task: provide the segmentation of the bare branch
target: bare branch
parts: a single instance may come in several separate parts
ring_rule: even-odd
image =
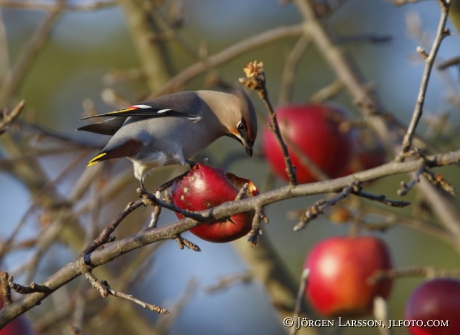
[[[392,36],[390,35],[365,34],[361,34],[363,35],[342,36],[339,38],[338,43],[361,43],[365,42],[376,43],[384,43],[388,42],[392,40]]]
[[[298,184],[295,169],[292,164],[290,156],[279,127],[276,116],[268,96],[268,92],[266,88],[266,80],[265,73],[263,69],[263,63],[249,62],[244,71],[247,78],[240,78],[239,81],[246,86],[257,91],[259,96],[263,101],[268,111],[271,121],[271,125],[273,132],[274,132],[282,150],[286,166],[286,172],[289,179],[289,183],[291,187],[295,187]]]
[[[299,315],[300,315],[302,303],[306,286],[310,272],[310,270],[308,269],[304,269],[301,276],[300,281],[299,287],[296,300],[296,303],[292,319],[294,320],[298,320]],[[300,329],[296,326],[292,326],[290,330],[290,335],[295,335],[298,329]]]
[[[0,123],[0,135],[4,132],[5,132],[7,128],[19,115],[23,109],[25,105],[25,101],[23,99],[10,113],[6,113],[6,109],[3,114],[3,118]]]
[[[372,276],[367,279],[368,283],[372,285],[379,281],[386,279],[395,279],[405,277],[423,277],[427,278],[444,277],[453,277],[451,276],[460,277],[460,269],[438,269],[431,267],[420,267],[414,266],[412,267],[402,268],[398,269],[382,270],[376,271]]]
[[[129,295],[112,289],[106,282],[105,284],[110,294],[116,297],[119,297],[133,302],[141,306],[145,309],[148,309],[159,314],[168,314],[169,312],[168,310],[159,306],[151,304],[146,303],[138,299],[133,297],[133,295]]]
[[[21,83],[34,61],[38,60],[37,54],[44,46],[52,29],[60,16],[62,12],[62,7],[65,2],[59,0],[53,4],[53,8],[43,20],[21,52],[12,69],[2,83],[2,88],[0,92],[0,106],[8,103],[19,87]]]
[[[214,294],[236,284],[240,283],[247,284],[251,283],[253,281],[254,277],[250,272],[243,272],[245,273],[240,273],[229,275],[219,279],[218,283],[209,286],[205,288],[204,289],[205,293],[208,294]]]
[[[401,150],[396,159],[399,161],[403,160],[402,155],[409,150],[412,144],[412,139],[419,121],[423,113],[423,108],[429,80],[436,56],[443,38],[450,34],[445,27],[449,12],[450,2],[445,2],[443,6],[441,3],[441,15],[435,39],[433,43],[432,48],[428,56],[426,54],[424,73],[421,82],[416,104],[414,110],[409,126],[403,140]]]
[[[257,246],[258,236],[263,234],[260,228],[261,220],[268,224],[269,220],[268,219],[263,212],[263,208],[258,206],[257,206],[255,210],[255,213],[253,219],[251,231],[248,234],[248,241],[252,247],[253,246]]]
[[[37,10],[42,10],[51,11],[55,9],[55,3],[49,1],[31,0],[0,0],[0,6],[8,8],[26,9]],[[117,5],[117,1],[109,0],[102,1],[96,0],[91,1],[82,1],[77,3],[67,2],[62,6],[62,10],[71,11],[92,11],[105,8],[112,7]]]
[[[144,204],[141,200],[139,200],[135,202],[130,202],[125,208],[112,222],[112,223],[105,227],[97,238],[88,245],[80,254],[78,258],[82,257],[90,253],[95,250],[102,245],[106,243],[112,242],[114,240],[111,234],[112,234],[124,218],[137,208]]]
[[[411,204],[411,202],[403,201],[391,200],[387,199],[384,195],[375,195],[365,192],[360,189],[360,187],[355,187],[352,192],[354,194],[370,200],[377,201],[389,206],[396,207],[403,207],[407,206]]]
[[[305,51],[309,44],[311,39],[308,36],[302,35],[292,49],[287,58],[283,73],[282,79],[279,91],[278,104],[279,105],[285,104],[291,101],[293,92],[294,79],[298,63]]]
[[[323,182],[300,185],[294,188],[287,186],[236,202],[228,202],[213,208],[196,213],[205,218],[205,222],[216,221],[233,214],[245,212],[253,209],[258,206],[263,206],[290,198],[322,193],[337,192],[350,185],[355,179],[363,182],[385,176],[414,171],[419,168],[420,161],[406,161],[401,163],[392,162],[373,169],[354,174],[354,175]],[[190,218],[185,218],[154,229],[146,228],[133,235],[113,243],[105,245],[104,249],[97,250],[86,256],[84,262],[80,259],[66,265],[40,284],[49,288],[51,293],[84,273],[88,270],[106,263],[122,255],[146,245],[162,240],[172,239],[178,234],[197,226],[201,223]],[[3,308],[0,312],[0,327],[4,326],[7,322],[37,305],[50,294],[36,293],[31,293]],[[454,152],[427,157],[427,161],[434,165],[437,161],[443,165],[455,163],[460,160],[460,150]],[[83,270],[81,263],[85,266]]]
[[[449,60],[443,62],[440,64],[439,64],[437,68],[440,70],[444,70],[450,67],[457,66],[459,66],[460,64],[460,57],[455,57],[448,59]]]
[[[249,183],[244,183],[244,184],[240,189],[234,201],[238,201],[246,197],[247,196],[247,192],[249,187]]]
[[[178,235],[174,237],[178,245],[181,250],[185,248],[183,247],[186,247],[191,250],[198,252],[202,251],[201,250],[199,246],[182,237],[181,234],[178,234]]]
[[[23,294],[27,294],[39,292],[42,293],[49,293],[50,291],[46,286],[40,285],[33,282],[28,286],[24,286],[13,282],[14,278],[11,275],[8,280],[9,286],[11,289],[18,293]]]
[[[283,38],[293,36],[298,36],[302,34],[303,30],[302,25],[295,25],[293,26],[281,27],[270,30],[249,38],[233,45],[230,47],[222,51],[207,58],[206,63],[202,62],[197,63],[187,68],[172,78],[166,83],[156,92],[147,98],[152,98],[165,94],[172,91],[178,87],[184,84],[203,73],[210,67],[215,67],[225,63],[247,51],[259,48],[264,45]]]
[[[11,296],[11,288],[9,284],[9,279],[10,277],[8,273],[4,271],[1,272],[1,276],[2,288],[4,305],[8,305],[12,303],[13,302]]]

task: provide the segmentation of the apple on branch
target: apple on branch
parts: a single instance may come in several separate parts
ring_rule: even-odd
[[[368,280],[376,271],[392,269],[392,264],[390,254],[387,247],[383,241],[375,237],[369,236],[360,236],[356,237],[335,237],[327,239],[314,246],[306,259],[304,267],[309,269],[309,276],[305,294],[313,306],[320,314],[330,317],[354,317],[366,315],[373,311],[373,302],[375,297],[379,296],[385,299],[389,296],[392,286],[392,279],[385,279],[372,283]]]
[[[405,311],[405,319],[416,321],[410,323],[409,331],[413,335],[455,335],[460,334],[460,280],[452,278],[438,278],[423,283],[414,290],[411,295],[406,304]],[[427,323],[434,322],[448,321],[448,326],[443,326]]]
[[[198,211],[214,207],[228,201],[234,201],[244,184],[248,183],[247,197],[255,196],[259,194],[257,187],[250,180],[238,177],[231,173],[225,174],[223,169],[208,166],[196,163],[186,176],[173,184],[171,191],[172,198],[175,205],[182,209],[190,211]],[[202,224],[191,229],[190,232],[204,240],[219,243],[232,241],[248,234],[252,227],[252,222],[255,212],[253,211],[246,212],[232,215],[226,219],[216,222]],[[183,218],[182,214],[176,213],[178,218]]]
[[[298,183],[306,183],[318,181],[317,176],[303,163],[302,158],[306,158],[330,178],[339,177],[348,165],[352,154],[352,138],[350,133],[341,126],[346,119],[345,112],[335,106],[323,104],[306,104],[304,105],[285,105],[276,110],[277,120],[283,137],[288,147],[292,162],[296,168]],[[262,142],[263,154],[274,172],[280,177],[287,180],[287,175],[285,169],[285,164],[281,148],[273,132],[265,127],[262,136]]]

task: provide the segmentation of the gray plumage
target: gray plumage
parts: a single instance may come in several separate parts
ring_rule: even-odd
[[[88,167],[100,161],[116,158],[126,157],[133,162],[135,176],[141,183],[142,189],[145,176],[151,168],[176,164],[182,164],[222,136],[230,136],[241,142],[249,155],[252,155],[252,147],[257,134],[257,119],[253,105],[243,90],[239,89],[232,94],[214,91],[189,91],[166,95],[122,110],[96,116],[107,117],[113,117],[104,121],[84,126],[78,129],[106,135],[113,135],[103,150],[89,162]]]

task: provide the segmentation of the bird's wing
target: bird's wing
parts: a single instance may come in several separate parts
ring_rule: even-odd
[[[128,107],[124,109],[111,112],[105,114],[101,114],[85,117],[80,120],[85,120],[90,118],[99,117],[112,117],[126,119],[127,117],[146,118],[171,117],[176,117],[185,118],[193,122],[197,122],[202,118],[196,114],[183,112],[180,112],[171,108],[167,108],[156,106],[153,104],[140,104]]]
[[[75,130],[81,131],[85,131],[106,135],[114,135],[121,127],[125,121],[126,118],[122,118],[116,117],[99,122],[83,126]]]

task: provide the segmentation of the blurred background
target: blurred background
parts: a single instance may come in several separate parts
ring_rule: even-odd
[[[295,3],[260,0],[215,1],[211,0],[129,1],[67,1],[55,8],[56,1],[0,1],[0,80],[15,88],[11,92],[3,85],[0,105],[12,109],[21,99],[27,101],[21,120],[0,137],[0,233],[4,244],[20,226],[7,252],[2,252],[1,269],[15,275],[15,281],[24,284],[42,281],[69,262],[131,201],[135,201],[137,184],[128,159],[100,164],[91,171],[85,169],[87,162],[107,141],[106,136],[75,132],[86,112],[103,113],[153,95],[182,90],[217,89],[236,83],[247,63],[254,60],[263,61],[272,105],[278,106],[286,60],[302,35],[293,33],[247,48],[210,68],[168,87],[168,80],[207,58],[219,54],[230,55],[229,49],[252,37],[261,40],[261,35],[279,28],[300,25],[303,19]],[[65,334],[68,323],[78,325],[88,334],[109,330],[113,334],[169,333],[174,334],[280,334],[286,331],[268,293],[256,274],[252,280],[207,293],[206,289],[228,276],[254,274],[254,265],[246,257],[254,251],[244,239],[226,244],[212,244],[186,233],[185,237],[199,245],[202,251],[180,250],[174,240],[158,243],[125,255],[93,272],[101,279],[107,279],[113,288],[172,310],[166,317],[113,297],[102,299],[81,277],[56,292],[25,315],[39,334]],[[408,124],[413,111],[423,71],[423,63],[414,49],[421,44],[429,51],[439,20],[440,10],[436,0],[398,7],[388,0],[323,2],[335,8],[322,19],[348,53],[389,112],[404,124]],[[264,226],[262,239],[269,242],[285,266],[286,274],[297,286],[305,257],[314,245],[327,237],[347,234],[349,226],[330,223],[327,213],[296,233],[292,228],[298,222],[287,218],[287,211],[309,207],[323,195],[293,199],[268,206],[265,211],[271,223]],[[460,267],[458,252],[450,243],[403,224],[398,224],[384,233],[373,233],[388,243],[396,267],[423,266],[451,269]],[[459,146],[459,116],[454,97],[458,97],[459,72],[457,67],[442,71],[434,70],[429,84],[424,111],[424,119],[417,131],[421,135],[432,134],[431,124],[447,115],[448,121],[436,143],[445,152]],[[253,181],[262,190],[284,186],[284,181],[271,177],[269,167],[260,154],[260,141],[256,142],[256,159],[242,156],[227,162],[226,157],[244,152],[237,142],[224,138],[214,143],[199,158]],[[295,72],[292,93],[283,103],[306,103],[316,92],[336,81],[336,75],[311,42],[301,54]],[[424,278],[403,278],[396,280],[389,302],[390,319],[403,319],[404,305],[411,291]],[[148,224],[151,208],[139,208],[114,233],[120,239],[136,232]],[[400,181],[410,181],[410,175],[398,175],[377,180],[366,187],[366,191],[395,198]],[[459,55],[458,33],[449,22],[453,35],[443,40],[438,61]],[[355,121],[363,118],[346,90],[342,89],[328,101],[344,106]],[[156,170],[146,181],[151,189],[185,170],[182,166]],[[385,208],[377,204],[367,204],[390,215],[417,218],[424,206],[410,206],[406,209]],[[318,329],[323,334],[379,334],[377,329]],[[437,171],[459,188],[458,167],[446,167]],[[260,115],[259,131],[265,126],[266,111],[256,93],[249,94]],[[150,16],[149,36],[136,23],[136,15]],[[175,214],[164,210],[159,225],[176,221]],[[150,38],[150,50],[139,51],[138,38]],[[414,189],[404,200],[418,202],[424,197]],[[365,36],[390,36],[383,43],[370,42]],[[151,70],[145,68],[145,58],[156,54]],[[428,215],[427,220],[437,225],[437,217]],[[407,334],[407,329],[395,329],[394,334]],[[381,215],[369,220],[381,221]]]

